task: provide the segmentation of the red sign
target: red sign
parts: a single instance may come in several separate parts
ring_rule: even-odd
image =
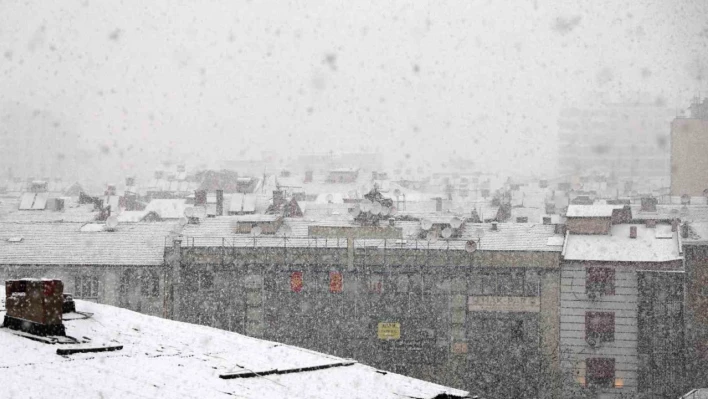
[[[369,281],[369,292],[379,294],[383,292],[383,277],[379,275],[371,275]]]
[[[330,272],[330,292],[335,293],[341,293],[343,288],[343,277],[341,273],[339,272]]]
[[[297,293],[301,292],[301,291],[303,287],[303,279],[302,272],[297,271],[299,272],[293,272],[290,277],[290,286],[292,291]]]

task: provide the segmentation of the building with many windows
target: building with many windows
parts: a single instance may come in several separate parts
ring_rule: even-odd
[[[706,155],[708,151],[708,98],[700,102],[696,99],[690,108],[690,113],[688,117],[679,117],[674,119],[671,124],[671,194],[677,196],[708,196],[708,159]]]
[[[632,223],[631,209],[588,205],[570,205],[567,213],[574,216],[569,224],[562,256],[561,275],[560,348],[566,395],[578,395],[582,392],[599,393],[606,397],[676,397],[684,391],[685,360],[684,355],[683,302],[683,256],[677,224],[659,224],[649,221],[644,224]]]
[[[669,169],[669,123],[675,116],[675,111],[653,104],[629,103],[608,103],[592,108],[565,108],[560,113],[558,123],[558,148],[559,174],[577,176],[595,172],[619,178],[653,178],[663,181],[668,187]]]
[[[315,222],[286,218],[281,226],[270,234],[260,227],[261,236],[239,233],[242,217],[224,217],[204,220],[185,226],[182,237],[166,249],[166,259],[172,268],[174,298],[171,318],[217,327],[341,356],[354,358],[410,376],[464,388],[493,397],[534,398],[552,396],[556,393],[559,291],[559,257],[563,240],[554,225],[528,224],[461,224],[458,239],[419,240],[420,222],[395,221],[393,225],[370,228],[347,222]]]

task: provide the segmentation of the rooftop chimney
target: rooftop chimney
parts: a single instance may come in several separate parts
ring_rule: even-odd
[[[134,186],[135,184],[135,178],[133,177],[126,177],[125,182],[126,186],[129,187]]]
[[[672,230],[672,232],[676,232],[678,229],[678,225],[679,223],[677,219],[673,219],[671,222]]]
[[[218,189],[217,191],[216,189],[216,216],[223,216],[223,204],[224,200],[223,195],[223,191],[222,189]]]
[[[681,226],[681,237],[685,239],[689,237],[689,228],[688,224],[684,222]]]
[[[284,193],[282,190],[274,190],[273,193],[273,204],[274,206],[278,206],[283,203],[285,202]]]
[[[637,227],[635,226],[630,226],[630,238],[632,239],[636,239],[637,237]]]
[[[442,198],[438,197],[436,199],[435,197],[436,203],[436,212],[442,212],[443,208],[442,210]]]
[[[196,190],[195,193],[195,205],[198,206],[206,206],[207,202],[207,194],[205,190]]]
[[[641,198],[641,208],[640,208],[642,212],[656,212],[657,199],[652,197],[643,197],[645,198]]]
[[[498,226],[497,222],[492,222],[491,225],[491,229],[492,231],[496,231],[498,230]]]

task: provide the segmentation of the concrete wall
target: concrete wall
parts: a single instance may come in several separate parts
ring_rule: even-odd
[[[708,189],[708,156],[708,121],[699,119],[677,118],[671,124],[671,194],[677,196],[687,194],[693,196],[702,196],[704,190]]]
[[[556,378],[558,369],[557,346],[559,297],[558,253],[479,251],[471,255],[464,251],[355,248],[270,248],[188,247],[180,247],[179,273],[182,279],[178,295],[179,320],[209,325],[358,360],[373,366],[416,377],[491,395],[510,395],[521,398],[554,397],[552,378]],[[499,274],[497,295],[519,304],[516,308],[469,308],[470,297],[495,297],[480,290],[479,278]],[[379,339],[379,323],[395,323],[400,329],[400,339]],[[342,273],[342,292],[331,292],[330,273]],[[214,284],[205,288],[190,281],[204,274],[212,275]],[[299,293],[292,290],[291,279],[294,272],[301,273],[303,284]],[[506,272],[516,275],[518,287],[508,287],[504,282]],[[508,343],[502,337],[513,333],[508,328],[514,328],[514,343]],[[165,254],[169,259],[174,248],[168,248]],[[509,379],[510,368],[519,372]],[[485,363],[497,365],[494,373]],[[536,308],[530,309],[525,302],[533,303]],[[496,345],[485,345],[494,339]]]
[[[129,309],[156,316],[163,316],[164,309],[165,269],[158,266],[137,266],[133,267],[109,266],[42,265],[0,265],[0,281],[19,278],[56,278],[62,280],[64,284],[64,292],[74,294],[75,298]],[[97,296],[87,298],[80,295],[80,290],[76,288],[77,277],[81,278],[90,277],[95,277],[98,282]],[[148,270],[157,273],[149,277],[158,276],[156,296],[152,291],[143,290],[143,282],[148,283],[147,276]],[[129,269],[132,273],[133,279],[121,288],[121,278]]]
[[[688,380],[695,386],[699,386],[708,380],[708,245],[684,245],[686,275],[685,280],[685,293],[686,297],[685,310],[687,362]]]

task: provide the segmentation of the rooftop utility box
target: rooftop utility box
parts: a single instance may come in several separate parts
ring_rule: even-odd
[[[43,279],[22,279],[18,280],[9,280],[5,282],[6,298],[6,314],[3,323],[4,327],[22,331],[36,335],[65,335],[65,329],[62,323],[63,291],[63,284],[61,280]]]

